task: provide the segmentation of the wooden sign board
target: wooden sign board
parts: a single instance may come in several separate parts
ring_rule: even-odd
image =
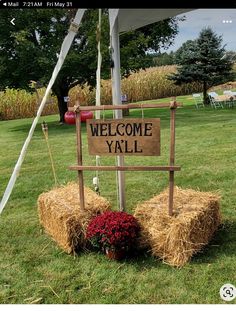
[[[88,147],[90,155],[106,155],[147,156],[156,156],[160,155],[160,119],[156,118],[141,119],[131,118],[132,119],[102,120],[92,120],[86,119],[87,127]]]

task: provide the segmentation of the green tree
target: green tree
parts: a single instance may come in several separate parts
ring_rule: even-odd
[[[30,80],[39,81],[42,85],[47,85],[56,63],[59,51],[64,38],[67,33],[70,23],[75,14],[75,10],[70,10],[52,9],[46,10],[42,9],[28,10],[2,10],[0,13],[0,47],[1,51],[0,62],[0,88],[3,89],[7,86],[17,88],[28,88]],[[74,41],[61,70],[54,84],[52,89],[58,100],[58,106],[60,114],[60,121],[64,122],[64,114],[67,110],[67,104],[63,98],[68,95],[70,88],[77,84],[87,81],[94,84],[95,78],[96,59],[95,55],[96,51],[96,22],[98,18],[98,13],[94,10],[88,10],[85,18],[79,32]],[[14,26],[9,22],[14,15],[16,18]]]
[[[189,59],[191,61],[193,60],[191,59],[195,53],[197,44],[196,40],[187,40],[187,41],[183,43],[181,47],[175,52],[174,56],[174,60],[175,64],[181,65],[185,60],[185,59]]]
[[[222,36],[219,36],[209,27],[203,29],[196,40],[189,40],[183,44],[181,48],[176,53],[176,60],[179,65],[177,73],[170,76],[169,79],[173,80],[175,84],[179,84],[197,81],[202,83],[203,91],[204,103],[208,104],[209,102],[207,94],[207,89],[219,83],[223,83],[232,79],[233,75],[232,71],[233,63],[227,55],[226,56],[225,46],[222,47]]]
[[[175,56],[174,58],[174,53],[172,50],[169,54],[166,52],[158,54],[156,54],[152,56],[153,58],[153,65],[156,66],[161,66],[172,65],[174,64]]]
[[[46,86],[57,61],[57,57],[63,40],[68,30],[71,21],[75,14],[76,10],[54,9],[24,9],[10,10],[6,9],[0,11],[0,90],[4,90],[5,87],[24,88],[30,90],[29,83],[32,79]],[[96,27],[98,20],[98,10],[91,9],[86,11],[82,23],[62,68],[54,84],[52,89],[57,97],[60,116],[60,121],[64,122],[64,114],[67,110],[67,105],[64,101],[64,97],[68,96],[68,92],[73,86],[87,82],[94,87],[96,80],[97,52],[96,43]],[[178,18],[170,18],[150,26],[146,26],[136,31],[124,33],[120,36],[122,75],[127,75],[132,71],[150,66],[151,60],[147,54],[150,49],[156,51],[163,47],[167,47],[171,45],[178,30]],[[102,78],[110,78],[110,67],[111,63],[109,53],[109,27],[107,10],[103,10],[102,25],[102,39],[101,48],[103,57],[102,72]],[[9,21],[14,17],[16,18],[14,27]]]

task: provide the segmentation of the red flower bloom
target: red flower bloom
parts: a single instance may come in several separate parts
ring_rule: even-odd
[[[135,243],[135,241],[140,231],[140,227],[136,219],[131,215],[125,212],[107,211],[91,220],[87,228],[87,232],[86,237],[90,241],[92,245],[103,250],[108,249],[112,249],[119,250],[123,249],[127,250],[131,248]]]

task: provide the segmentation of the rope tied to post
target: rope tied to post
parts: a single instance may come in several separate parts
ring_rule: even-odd
[[[171,101],[170,102],[170,109],[176,109],[178,106],[176,101],[176,97],[173,97]]]

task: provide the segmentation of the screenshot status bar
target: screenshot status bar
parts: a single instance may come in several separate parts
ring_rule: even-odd
[[[55,1],[17,1],[13,0],[13,1],[0,0],[0,9],[11,9],[34,8],[62,8],[66,9],[75,8],[88,8],[92,6],[91,8],[123,8],[121,1],[111,1],[106,0],[93,2],[87,0]],[[170,3],[167,5],[165,1],[160,1],[156,3],[151,0],[145,0],[146,8],[158,8],[169,9],[178,7],[181,8],[195,8],[193,9],[202,8],[209,8],[207,9],[216,8],[236,8],[236,0],[224,0],[224,2],[214,3],[213,4],[206,1],[203,3],[199,4],[199,1],[193,0],[192,1],[186,0],[178,0],[178,5],[173,5]],[[125,9],[132,9],[132,6],[128,5],[130,6]],[[140,9],[145,9],[145,7],[141,6]]]
[[[8,1],[0,0],[0,8],[12,9],[23,8],[75,8],[79,6],[80,2],[78,1]]]

